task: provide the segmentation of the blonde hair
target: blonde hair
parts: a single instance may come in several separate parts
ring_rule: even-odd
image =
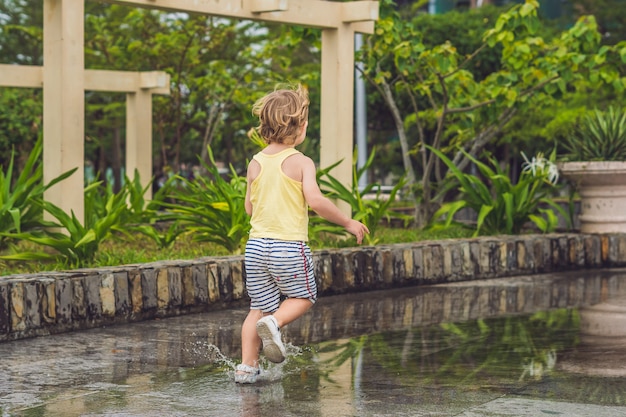
[[[287,88],[277,89],[256,101],[252,108],[252,113],[259,118],[260,123],[256,130],[266,143],[293,144],[300,133],[300,129],[308,119],[309,104],[308,91],[301,85],[299,84],[292,88]]]

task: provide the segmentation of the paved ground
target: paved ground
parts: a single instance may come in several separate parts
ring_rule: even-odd
[[[619,341],[610,346],[588,343],[572,335],[577,329],[560,328],[550,332],[549,341],[536,334],[527,345],[513,345],[508,342],[467,332],[473,328],[496,327],[521,329],[531,321],[520,318],[471,321],[464,326],[436,325],[414,326],[408,305],[427,289],[417,288],[322,298],[309,314],[284,331],[290,355],[283,365],[268,365],[260,381],[252,387],[233,384],[233,369],[239,358],[239,333],[246,309],[235,309],[4,343],[0,344],[0,416],[236,416],[255,417],[314,416],[461,416],[465,417],[518,416],[611,417],[626,416],[626,345]],[[496,292],[503,281],[499,280],[436,287],[442,295],[458,286],[491,288]],[[554,278],[542,278],[531,285],[549,285]],[[530,356],[512,350],[531,350]],[[516,363],[518,358],[534,358]],[[609,377],[602,369],[613,371]]]

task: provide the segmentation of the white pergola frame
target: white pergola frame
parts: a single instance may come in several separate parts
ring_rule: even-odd
[[[78,168],[75,174],[46,191],[44,198],[69,213],[73,211],[79,219],[84,219],[84,91],[127,92],[126,161],[126,171],[132,173],[137,169],[145,186],[152,177],[152,94],[169,94],[169,76],[162,72],[136,72],[89,70],[84,69],[84,0],[44,0],[43,44],[44,48],[44,67],[0,65],[0,86],[11,87],[43,88],[43,147],[44,181],[47,182],[67,171]],[[321,72],[321,102],[320,163],[324,167],[343,159],[333,176],[350,187],[352,180],[354,72],[354,33],[373,33],[374,23],[378,18],[378,1],[363,0],[347,2],[336,2],[321,0],[104,0],[107,2],[177,12],[197,13],[221,17],[283,23],[322,29]],[[342,210],[349,215],[349,206],[341,205]]]

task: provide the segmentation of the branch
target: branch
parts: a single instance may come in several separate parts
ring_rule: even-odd
[[[463,69],[470,61],[476,57],[478,53],[482,51],[487,45],[488,44],[484,43],[481,46],[465,59],[465,61],[456,68],[456,69],[449,73],[444,75],[443,78],[446,78],[451,76]]]
[[[471,146],[470,150],[466,152],[475,157],[497,134],[501,132],[503,128],[517,112],[517,109],[513,108],[507,108],[499,117],[497,123],[489,126],[483,131],[478,134],[475,140],[468,142]],[[470,161],[460,150],[454,157],[453,162],[461,171],[466,168]]]

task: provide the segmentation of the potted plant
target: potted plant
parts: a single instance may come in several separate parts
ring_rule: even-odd
[[[626,114],[622,108],[611,107],[605,111],[595,110],[583,118],[574,131],[572,135],[567,137],[563,144],[567,152],[563,161],[557,164],[562,176],[574,183],[581,200],[580,231],[584,233],[626,233]]]

